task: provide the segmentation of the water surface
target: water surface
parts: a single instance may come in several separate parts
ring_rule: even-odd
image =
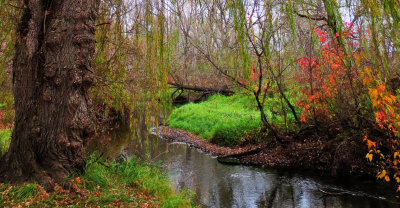
[[[394,196],[393,191],[380,186],[376,186],[373,182],[325,178],[297,173],[293,171],[283,171],[239,165],[232,166],[219,163],[215,158],[185,144],[170,142],[153,135],[139,139],[131,133],[125,132],[113,135],[112,143],[106,146],[106,156],[114,158],[121,154],[128,158],[133,155],[158,164],[168,175],[172,186],[175,190],[190,189],[196,192],[194,201],[202,207],[250,207],[297,207],[301,208],[316,207],[358,207],[362,208],[391,207],[400,207]],[[325,195],[322,191],[327,191],[334,194]]]

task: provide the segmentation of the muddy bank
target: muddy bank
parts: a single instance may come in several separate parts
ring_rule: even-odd
[[[225,156],[233,154],[238,154],[260,148],[263,145],[250,145],[242,146],[228,147],[220,146],[213,144],[190,133],[186,131],[174,128],[164,127],[159,127],[159,133],[162,138],[173,141],[186,143],[207,153],[213,156]]]
[[[186,131],[178,129],[166,127],[160,127],[160,136],[168,140],[186,143],[190,145],[214,156],[223,157],[231,155],[235,155],[235,161],[240,164],[253,165],[272,168],[318,171],[321,175],[342,176],[350,175],[374,178],[376,173],[374,169],[366,160],[365,155],[367,150],[362,143],[362,140],[357,137],[344,139],[333,139],[325,140],[319,137],[311,137],[304,139],[289,139],[283,144],[272,143],[259,145],[247,144],[243,146],[226,147],[218,146],[196,136]],[[246,155],[239,154],[251,151],[255,153]]]

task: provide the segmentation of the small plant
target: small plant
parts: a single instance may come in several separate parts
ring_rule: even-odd
[[[1,130],[0,128],[0,157],[4,155],[7,151],[9,147],[11,140],[11,130]]]
[[[25,201],[30,198],[38,196],[39,193],[38,192],[36,188],[37,184],[33,183],[34,184],[27,184],[23,186],[17,187],[15,187],[15,186],[11,188],[9,194],[12,198],[19,199]]]

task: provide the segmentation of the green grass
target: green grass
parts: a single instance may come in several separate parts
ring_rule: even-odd
[[[23,200],[25,201],[32,197],[34,197],[38,196],[38,192],[36,189],[37,184],[35,183],[31,184],[27,184],[23,186],[17,187],[15,186],[11,187],[10,192],[9,190],[9,195],[11,198]]]
[[[235,145],[243,142],[243,134],[256,131],[260,128],[261,123],[260,114],[255,101],[254,96],[241,93],[236,93],[235,95],[228,97],[221,95],[214,95],[204,102],[196,104],[190,103],[173,110],[168,120],[170,127],[186,130],[197,135],[202,138],[221,145]],[[265,104],[265,112],[268,119],[281,128],[288,128],[294,124],[294,118],[292,114],[288,113],[285,124],[284,116],[272,113],[271,111],[277,112],[281,112],[281,100],[278,98],[268,98]],[[289,112],[287,108],[286,112]]]
[[[164,207],[168,208],[183,207],[192,207],[191,192],[186,191],[176,194],[170,186],[167,177],[159,169],[143,163],[134,158],[124,162],[116,163],[108,163],[98,159],[94,155],[89,158],[84,175],[74,174],[73,173],[67,181],[73,181],[85,196],[84,198],[76,193],[67,191],[62,189],[58,189],[54,192],[48,193],[40,186],[34,183],[14,186],[7,184],[0,184],[0,207],[8,206],[11,207],[25,206],[38,207],[58,207],[62,206],[77,207],[113,207],[117,206],[128,207],[147,207]]]
[[[88,163],[85,173],[82,177],[83,179],[82,186],[85,190],[96,191],[100,188],[102,194],[97,197],[88,198],[94,203],[99,202],[107,203],[119,200],[128,204],[132,202],[132,198],[125,194],[126,188],[123,187],[132,187],[144,192],[152,196],[158,196],[154,198],[155,202],[163,207],[186,207],[190,206],[190,202],[188,198],[187,192],[183,192],[178,196],[171,188],[167,177],[158,169],[148,164],[146,165],[140,162],[133,157],[129,161],[120,163],[113,163],[107,167],[100,162],[91,163],[95,158],[92,156]],[[110,190],[114,190],[114,194],[112,194]]]
[[[0,157],[4,155],[8,149],[11,141],[11,130],[9,129],[6,130],[0,129]]]

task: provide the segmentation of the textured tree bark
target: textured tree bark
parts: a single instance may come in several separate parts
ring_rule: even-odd
[[[93,113],[88,92],[93,82],[93,58],[95,47],[95,22],[98,0],[25,0],[25,10],[19,26],[19,39],[16,44],[16,52],[13,67],[13,89],[15,105],[15,118],[11,144],[9,150],[0,161],[0,180],[6,180],[11,182],[36,181],[51,189],[52,185],[56,182],[60,182],[72,171],[81,168],[85,161],[85,145],[87,138],[93,134]]]

